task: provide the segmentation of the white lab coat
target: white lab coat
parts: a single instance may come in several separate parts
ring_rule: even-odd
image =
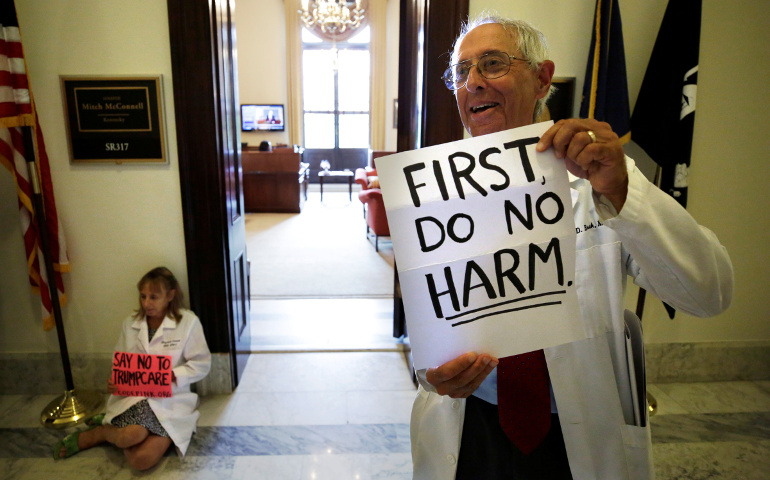
[[[576,275],[578,298],[587,339],[544,349],[572,475],[575,480],[637,480],[654,478],[649,422],[643,427],[635,425],[626,351],[623,299],[627,275],[634,277],[634,282],[679,310],[701,317],[716,315],[729,306],[732,294],[733,271],[729,256],[712,232],[701,226],[674,200],[645,179],[628,157],[629,189],[627,200],[618,216],[608,201],[594,196],[589,182],[570,176],[577,238]],[[417,374],[421,384],[412,411],[411,436],[415,480],[449,480],[455,478],[466,400],[437,395],[420,370]]]
[[[148,398],[149,405],[162,425],[169,434],[180,456],[184,456],[192,435],[195,431],[199,413],[196,409],[198,404],[198,395],[190,391],[190,384],[203,379],[210,370],[211,357],[199,319],[192,311],[182,309],[182,318],[178,323],[168,315],[163,321],[153,337],[152,341],[148,342],[148,326],[145,318],[137,318],[132,315],[124,320],[121,335],[114,350],[124,352],[167,355],[172,356],[172,369],[177,381],[172,387],[172,398]],[[107,404],[104,422],[106,423],[146,397],[128,397],[111,395]]]

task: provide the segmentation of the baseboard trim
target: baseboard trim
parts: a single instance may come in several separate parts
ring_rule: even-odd
[[[67,389],[60,353],[0,353],[0,393],[4,395],[14,394],[31,395],[52,394],[59,395]],[[73,382],[76,389],[91,390],[106,392],[106,384],[111,375],[112,353],[96,354],[70,354],[70,360]],[[229,354],[212,354],[212,367],[208,376],[201,381],[193,385],[193,389],[202,394],[225,394],[232,393]]]
[[[727,381],[752,380],[770,380],[770,341],[716,342],[649,344],[645,346],[647,383],[655,383]],[[5,395],[14,394],[61,394],[66,388],[61,358],[58,353],[0,353],[0,392]],[[105,391],[105,384],[110,375],[111,353],[98,354],[69,354],[75,388],[101,391]],[[229,354],[212,354],[212,370],[205,379],[194,385],[200,395],[227,394],[232,392]]]
[[[646,365],[646,375],[648,383],[698,382],[754,380],[770,380],[770,341],[737,341],[735,342],[710,342],[651,344],[645,345]]]

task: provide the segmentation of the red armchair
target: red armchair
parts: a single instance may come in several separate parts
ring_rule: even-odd
[[[388,224],[381,192],[378,182],[372,182],[376,180],[377,172],[375,164],[375,159],[395,153],[391,151],[371,151],[371,167],[355,169],[354,177],[354,181],[362,186],[359,194],[359,198],[363,205],[364,214],[367,224],[367,239],[371,230],[375,236],[375,250],[378,251],[378,242],[380,236],[390,236],[389,228]]]
[[[370,188],[370,184],[373,179],[370,177],[377,177],[377,172],[375,162],[377,158],[397,153],[392,151],[371,151],[371,156],[370,165],[365,168],[359,168],[355,170],[354,177],[354,181],[360,185],[363,191]]]
[[[361,185],[361,190],[364,191],[368,190],[370,187],[371,176],[376,178],[377,174],[376,169],[367,168],[360,168],[356,169],[354,173],[354,182]],[[363,213],[365,219],[366,217],[366,204],[362,199],[363,207]]]
[[[360,184],[363,191],[369,188],[370,177],[378,175],[375,169],[365,168],[359,168],[355,170],[354,177],[354,182]]]
[[[368,188],[359,192],[359,198],[364,205],[367,228],[367,239],[371,230],[375,236],[375,249],[378,253],[378,242],[380,236],[390,236],[389,228],[381,191],[379,188]]]

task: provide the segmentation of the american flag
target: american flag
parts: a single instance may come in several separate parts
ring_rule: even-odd
[[[30,284],[34,292],[40,295],[44,330],[50,330],[56,325],[53,316],[53,308],[40,243],[40,231],[35,219],[33,200],[33,188],[29,176],[24,144],[24,128],[32,131],[38,176],[43,199],[46,221],[44,226],[49,233],[50,255],[53,262],[60,304],[65,306],[66,300],[61,274],[70,270],[66,252],[66,246],[55,204],[49,164],[40,127],[35,114],[34,104],[31,97],[17,18],[13,1],[4,0],[0,6],[0,162],[13,176],[17,190],[20,215]]]

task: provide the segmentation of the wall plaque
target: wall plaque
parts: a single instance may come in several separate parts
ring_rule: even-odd
[[[91,163],[102,162],[163,163],[167,162],[165,145],[160,76],[133,77],[62,76],[61,81],[68,132],[70,159],[72,163]]]

